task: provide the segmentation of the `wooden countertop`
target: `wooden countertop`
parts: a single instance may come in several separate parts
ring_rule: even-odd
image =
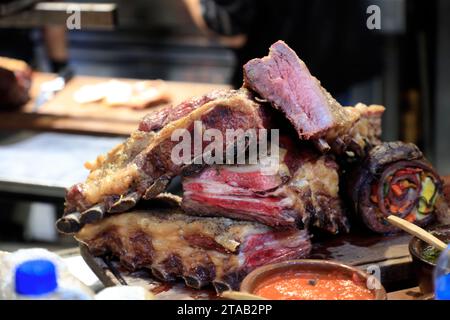
[[[21,110],[14,112],[0,112],[0,129],[13,130],[29,129],[34,130],[70,132],[97,134],[127,135],[136,129],[139,122],[145,114],[155,111],[165,105],[160,105],[143,110],[134,110],[122,107],[110,107],[95,103],[80,105],[73,100],[73,93],[83,85],[94,84],[110,80],[111,78],[84,76],[75,76],[61,92],[57,93],[55,97],[42,106],[37,112],[33,111],[34,102],[39,93],[40,87],[43,82],[53,79],[55,74],[35,72],[33,76],[33,83],[30,94],[32,98]],[[166,81],[172,98],[171,105],[175,105],[191,97],[202,95],[213,90],[231,88],[227,85],[181,82]],[[142,80],[114,78],[123,81],[132,83]]]

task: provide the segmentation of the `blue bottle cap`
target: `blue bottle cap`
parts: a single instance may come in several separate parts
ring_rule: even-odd
[[[450,274],[446,274],[437,278],[435,281],[435,296],[436,300],[450,300]]]
[[[17,294],[34,296],[41,295],[53,292],[57,287],[57,283],[55,265],[50,261],[41,259],[27,261],[21,264],[16,268],[15,277],[15,289]]]

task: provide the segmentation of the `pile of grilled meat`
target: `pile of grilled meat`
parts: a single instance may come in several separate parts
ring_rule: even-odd
[[[359,104],[353,107],[342,107],[310,73],[306,66],[284,42],[279,41],[272,45],[268,57],[250,60],[244,67],[244,84],[240,90],[217,91],[149,114],[125,142],[86,166],[91,171],[86,181],[71,187],[67,193],[65,214],[56,224],[61,232],[72,234],[95,255],[113,254],[128,270],[148,269],[155,277],[167,281],[183,278],[189,287],[200,288],[212,283],[217,290],[238,289],[241,279],[253,269],[264,264],[308,256],[311,250],[310,236],[317,231],[335,234],[349,232],[352,216],[359,216],[369,229],[382,233],[396,231],[383,219],[391,213],[423,225],[437,217],[442,220],[447,219],[447,208],[442,196],[442,181],[415,145],[400,143],[384,143],[380,141],[383,106]],[[235,157],[246,157],[253,146],[245,134],[249,130],[279,130],[278,142],[279,148],[277,166],[266,171],[261,157],[254,163],[203,163],[195,160],[211,157],[207,147],[210,141],[203,142],[200,155],[194,150],[183,156],[188,162],[176,163],[170,157],[178,142],[171,139],[176,130],[183,129],[190,134],[195,134],[197,120],[201,121],[203,133],[210,128],[226,137],[228,129],[238,133],[235,138],[224,142],[223,151],[235,150]],[[166,193],[166,189],[175,177],[181,177],[182,197]],[[242,155],[236,145],[240,143],[246,144]]]

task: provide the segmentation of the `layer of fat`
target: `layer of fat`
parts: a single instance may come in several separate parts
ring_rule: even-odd
[[[135,232],[143,232],[148,235],[151,240],[154,251],[153,261],[152,265],[156,265],[172,254],[180,255],[183,264],[187,267],[201,263],[205,254],[216,266],[216,271],[218,278],[224,272],[240,266],[244,255],[239,252],[239,247],[244,239],[251,234],[265,232],[267,228],[249,223],[239,222],[224,218],[206,218],[188,217],[182,214],[169,214],[168,219],[158,216],[146,211],[138,211],[117,215],[104,219],[97,223],[84,226],[75,236],[77,240],[88,245],[105,231],[115,232],[125,244]],[[187,242],[184,237],[188,235],[202,235],[210,237],[235,254],[227,254],[212,250],[206,250],[194,247]]]

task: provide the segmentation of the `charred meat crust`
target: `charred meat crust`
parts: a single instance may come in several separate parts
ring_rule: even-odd
[[[230,97],[230,91],[226,90],[215,90],[203,96],[199,97],[195,97],[183,102],[176,106],[172,106],[170,105],[159,110],[155,112],[151,112],[143,118],[139,125],[139,130],[146,132],[158,131],[171,122],[179,119],[189,114],[189,113],[207,103],[216,99]]]
[[[370,152],[366,161],[366,166],[371,173],[377,175],[381,174],[383,167],[391,163],[402,160],[408,161],[411,160],[423,159],[423,155],[417,146],[411,143],[406,143],[398,141],[396,142],[387,142],[373,148]]]
[[[86,181],[69,188],[66,197],[66,213],[76,212],[84,212],[96,205],[103,205],[106,213],[118,213],[131,209],[143,195],[147,199],[155,196],[164,190],[171,178],[182,173],[190,164],[176,164],[171,161],[172,148],[179,142],[171,140],[171,133],[178,128],[188,129],[192,134],[194,121],[201,120],[205,130],[211,127],[221,131],[224,135],[227,129],[240,129],[244,132],[248,129],[256,129],[264,128],[264,109],[252,99],[250,93],[244,89],[237,91],[232,90],[226,93],[226,97],[210,101],[191,112],[185,117],[171,122],[158,132],[136,132],[123,144],[115,148],[105,157],[101,156],[93,163],[86,165],[92,171]],[[225,145],[225,151],[233,147],[239,137]],[[192,149],[191,160],[194,155]]]
[[[370,150],[381,143],[382,123],[382,118],[385,108],[379,105],[367,105],[359,103],[354,107],[345,107],[348,108],[352,108],[360,114],[360,118],[356,122],[348,131],[338,136],[334,140],[330,142],[332,153],[339,156],[343,160],[347,160],[354,159],[359,160],[363,159]]]
[[[295,230],[278,232],[257,223],[243,222],[222,218],[191,217],[183,214],[177,209],[155,211],[141,211],[111,216],[93,224],[87,225],[76,234],[77,240],[85,243],[93,255],[110,255],[119,259],[121,264],[129,270],[147,269],[160,279],[167,281],[183,278],[189,287],[200,288],[213,283],[219,291],[227,288],[238,289],[243,276],[260,265],[290,259],[306,257],[312,248],[309,238],[305,230]]]

